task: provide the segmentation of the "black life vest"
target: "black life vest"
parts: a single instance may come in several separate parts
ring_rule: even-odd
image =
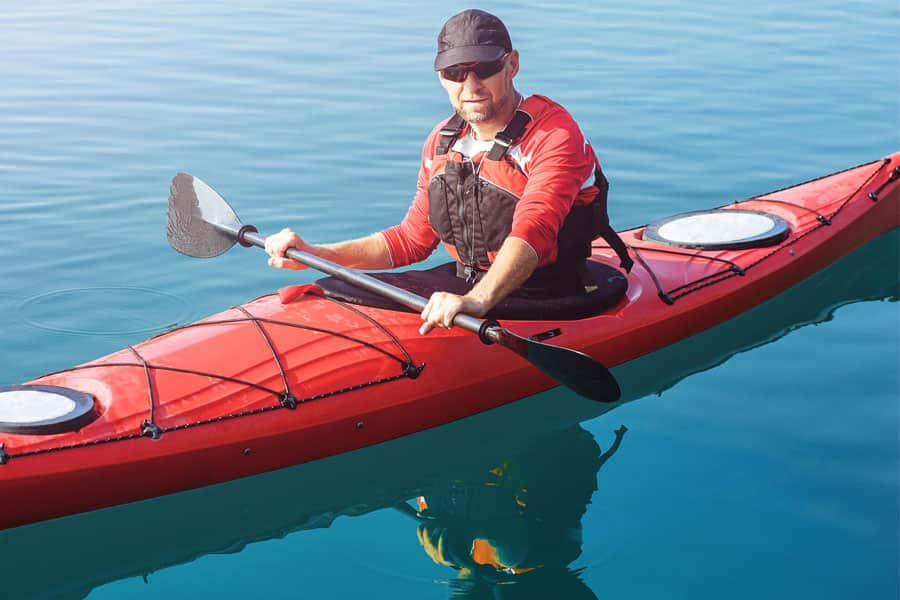
[[[496,135],[491,149],[479,163],[468,160],[449,160],[448,153],[467,125],[461,117],[454,115],[441,130],[428,187],[429,217],[432,226],[457,260],[457,275],[471,281],[477,281],[489,267],[504,241],[511,231],[514,210],[527,181],[527,176],[520,166],[507,153],[522,137],[532,118],[526,110],[530,101],[544,100],[534,96],[525,101],[505,129]],[[583,261],[591,255],[591,242],[600,235],[619,255],[622,268],[629,271],[633,263],[624,244],[610,225],[607,210],[608,182],[598,164],[594,174],[595,198],[588,204],[574,204],[558,232],[558,255],[554,263],[538,268],[520,290],[520,295],[535,297],[583,294],[586,287],[594,285]]]

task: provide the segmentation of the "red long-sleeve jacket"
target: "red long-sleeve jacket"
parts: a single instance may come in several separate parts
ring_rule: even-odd
[[[506,236],[517,237],[535,250],[540,268],[557,260],[559,230],[574,204],[590,204],[599,193],[594,181],[598,163],[593,150],[573,118],[562,106],[543,96],[531,96],[523,101],[519,108],[531,115],[532,119],[521,136],[510,147],[502,161],[490,161],[483,152],[470,157],[483,184],[501,192],[508,192],[513,199],[508,211],[491,203],[493,209],[474,216],[483,224],[472,235],[482,234],[488,261],[492,261]],[[444,156],[436,153],[441,140],[441,131],[449,119],[435,127],[424,144],[415,197],[403,221],[398,225],[383,231],[395,267],[417,262],[429,256],[441,239],[440,229],[450,229],[450,223],[432,223],[435,206],[430,206],[429,189],[435,194],[436,180],[446,172],[448,162],[462,162],[467,159],[458,151],[459,141]],[[452,256],[465,263],[454,244],[448,243],[445,235],[445,244]],[[500,239],[492,239],[491,231],[509,232]],[[490,222],[496,219],[509,221],[504,226]],[[487,268],[483,260],[478,268]],[[461,135],[469,134],[468,126]]]

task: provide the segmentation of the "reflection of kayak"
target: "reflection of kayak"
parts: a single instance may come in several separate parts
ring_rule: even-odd
[[[541,447],[547,437],[580,432],[573,424],[598,416],[611,406],[589,402],[557,389],[442,427],[366,449],[259,476],[87,514],[0,531],[0,548],[14,549],[17,560],[0,565],[4,588],[9,597],[83,597],[94,587],[127,577],[148,574],[213,553],[237,552],[251,542],[283,537],[293,532],[328,527],[337,517],[364,515],[418,495],[447,482],[468,480],[482,475],[500,459]],[[874,241],[774,299],[718,327],[631,362],[615,371],[626,402],[669,388],[688,375],[714,367],[733,355],[776,339],[805,324],[827,322],[836,308],[854,302],[897,297],[897,232]],[[73,540],[95,540],[72,553]],[[610,438],[597,439],[605,449]],[[559,468],[552,462],[543,468]]]
[[[82,413],[71,417],[79,430],[57,433],[68,414],[55,419],[47,434],[0,417],[0,495],[9,509],[0,512],[1,528],[206,485],[340,453],[468,416],[550,388],[554,382],[514,355],[483,346],[475,336],[456,330],[418,337],[418,318],[410,313],[354,307],[306,294],[286,303],[271,295],[79,367],[32,381],[46,389],[11,386],[0,391],[0,416],[14,411],[35,399],[55,409],[66,402]],[[638,263],[628,278],[628,295],[605,313],[576,321],[521,321],[512,326],[519,334],[553,336],[552,342],[584,351],[609,366],[621,365],[738,315],[788,288],[862,244],[898,226],[898,155],[725,208],[742,208],[777,217],[788,229],[768,246],[731,250],[676,249],[645,239],[643,227],[622,234]],[[613,252],[596,247],[595,260],[615,264]],[[7,397],[15,409],[2,412]]]

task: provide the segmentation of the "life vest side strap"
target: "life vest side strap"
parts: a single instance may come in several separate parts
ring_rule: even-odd
[[[616,253],[620,261],[620,266],[629,274],[634,263],[633,259],[629,256],[626,244],[610,224],[607,209],[607,202],[609,183],[599,166],[595,169],[595,186],[599,189],[598,194],[593,202],[594,214],[594,235],[602,237]]]
[[[495,135],[494,143],[486,158],[490,160],[498,161],[502,159],[512,144],[521,136],[532,119],[531,115],[522,110],[517,109],[513,117],[505,129]]]
[[[466,123],[462,117],[455,113],[440,131],[440,141],[435,150],[435,155],[443,155],[447,153],[455,142],[459,137],[465,127]]]
[[[615,252],[620,260],[620,266],[624,269],[626,273],[629,273],[634,264],[633,259],[628,255],[627,247],[624,242],[615,230],[607,222],[599,227],[598,235],[605,240]]]

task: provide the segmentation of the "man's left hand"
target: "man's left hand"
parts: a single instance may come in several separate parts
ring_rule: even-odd
[[[467,295],[462,296],[446,292],[434,292],[420,315],[424,322],[420,328],[419,333],[423,336],[436,327],[448,329],[452,326],[453,320],[457,314],[462,313],[481,318],[490,308],[487,303]]]

